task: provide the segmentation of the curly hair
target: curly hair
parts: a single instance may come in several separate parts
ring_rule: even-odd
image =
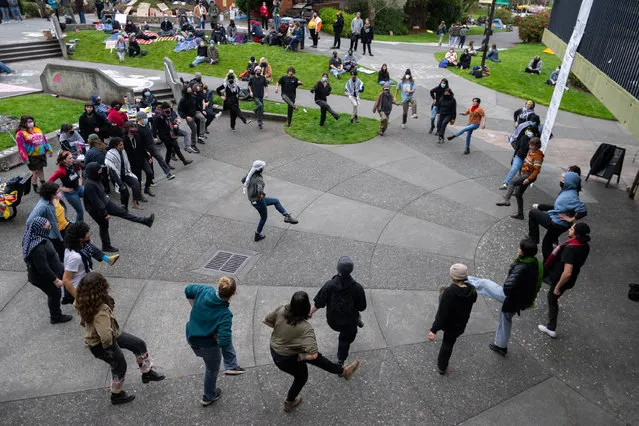
[[[77,251],[81,249],[82,245],[81,240],[86,236],[90,229],[88,224],[82,221],[77,221],[66,228],[64,239],[64,244],[66,248]]]
[[[76,300],[75,302],[76,308],[80,314],[82,322],[89,324],[93,322],[95,316],[104,304],[108,305],[112,310],[114,307],[114,299],[108,294],[109,284],[101,273],[94,272],[90,272],[82,278],[76,290]]]

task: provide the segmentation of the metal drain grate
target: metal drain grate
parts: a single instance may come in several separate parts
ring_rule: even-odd
[[[223,272],[225,273],[234,274],[244,266],[250,258],[249,256],[236,253],[223,251],[217,251],[204,267],[205,269]]]

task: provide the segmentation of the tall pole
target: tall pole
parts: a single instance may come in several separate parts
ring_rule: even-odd
[[[558,78],[544,123],[541,137],[542,147],[542,151],[546,151],[547,147],[562,97],[564,93],[570,70],[572,66],[577,49],[584,33],[591,9],[594,0],[582,0],[576,23],[573,32],[566,48]]]
[[[496,0],[493,0],[492,2],[488,20],[488,23],[486,24],[485,37],[483,42],[484,46],[484,50],[483,51],[481,64],[482,68],[485,66],[486,58],[488,50],[488,44],[490,39],[490,35],[492,30],[494,14],[496,4]]]

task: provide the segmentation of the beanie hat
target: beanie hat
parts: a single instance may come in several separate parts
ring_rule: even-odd
[[[468,268],[466,265],[458,263],[459,264],[455,264],[450,267],[450,275],[451,279],[458,281],[465,281],[468,277]]]
[[[89,135],[87,139],[87,143],[88,141],[89,143],[95,140],[97,140],[99,141],[100,139],[98,135],[94,133],[93,133]]]
[[[200,79],[202,78],[202,74],[200,72],[196,72],[194,75],[196,79]]]
[[[137,111],[136,117],[138,120],[142,119],[146,119],[148,118],[147,113],[143,111],[139,111],[138,113]]]
[[[341,275],[350,275],[352,272],[354,268],[354,264],[352,258],[349,256],[342,256],[339,260],[337,266],[337,272]]]

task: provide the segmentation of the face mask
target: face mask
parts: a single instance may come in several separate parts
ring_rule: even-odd
[[[150,92],[145,92],[145,96],[149,97],[151,94]]]
[[[563,189],[565,184],[563,183],[565,182],[560,182],[559,184],[561,188],[562,189]]]
[[[526,136],[529,138],[532,138],[533,137],[533,133],[531,132],[526,132]]]
[[[228,83],[231,84],[235,83],[234,82],[234,79],[228,79]]]
[[[74,130],[72,130],[68,132],[68,135],[71,136],[74,134]]]
[[[262,62],[261,64],[260,62],[260,66],[265,67],[267,66],[267,63],[266,62]]]
[[[337,54],[333,54],[333,57],[336,58],[337,58],[338,55]]]
[[[327,82],[328,80],[328,78],[326,77],[322,77],[322,82]]]
[[[59,192],[55,194],[54,198],[59,200],[62,199],[63,196],[61,192]]]
[[[445,88],[448,86],[444,83],[441,83],[440,86],[441,88]]]
[[[30,122],[26,123],[27,128],[31,128],[30,129],[34,127],[34,123],[33,122]]]
[[[145,125],[145,127],[148,123],[148,119],[143,119],[143,125]]]
[[[137,133],[137,129],[132,129],[128,132],[132,135],[135,135]]]
[[[171,110],[166,110],[163,112],[165,116],[170,117],[171,115]]]

